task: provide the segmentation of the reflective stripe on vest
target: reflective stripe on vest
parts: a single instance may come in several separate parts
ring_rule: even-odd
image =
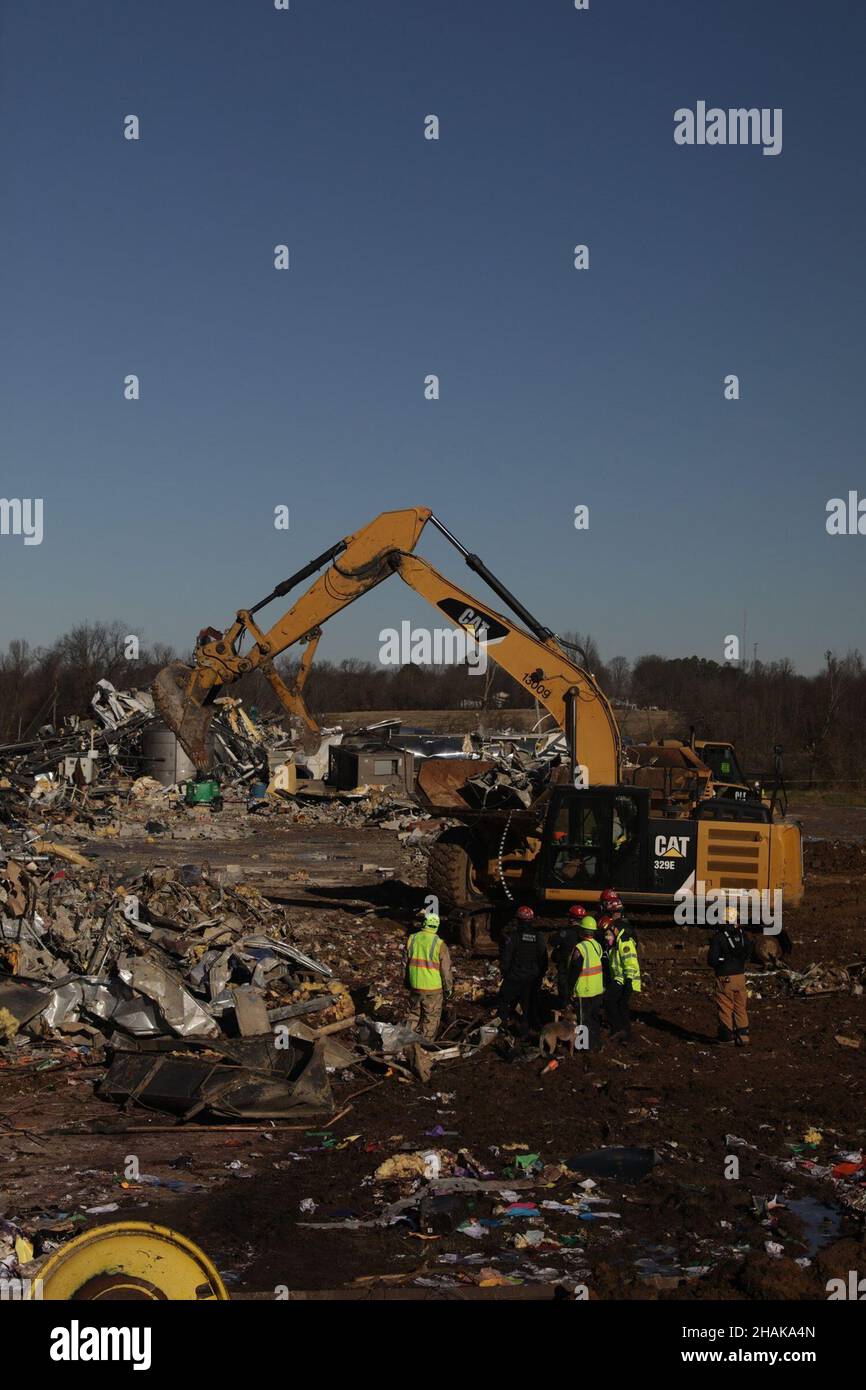
[[[631,981],[634,992],[641,992],[641,980],[639,960],[636,945],[632,939],[619,937],[610,954],[611,974],[614,981],[621,984],[626,980]]]
[[[582,960],[582,969],[575,986],[575,996],[582,998],[591,998],[603,994],[602,950],[595,940],[579,941],[577,948]]]
[[[442,943],[436,931],[429,929],[420,931],[411,937],[408,944],[408,974],[409,988],[417,990],[437,991],[442,989],[440,959]]]

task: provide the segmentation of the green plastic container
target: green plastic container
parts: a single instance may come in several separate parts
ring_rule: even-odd
[[[186,783],[185,792],[185,801],[187,805],[210,805],[213,810],[220,810],[222,806],[221,786],[217,779],[204,779],[202,780],[190,780]]]

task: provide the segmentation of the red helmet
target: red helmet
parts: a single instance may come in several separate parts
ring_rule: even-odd
[[[516,915],[518,920],[525,921],[530,921],[534,920],[535,915],[533,910],[527,906],[521,906],[517,911]]]
[[[582,905],[576,904],[570,907],[568,914],[569,917],[578,920],[583,919],[587,914],[587,909]]]
[[[601,905],[608,911],[622,911],[623,905],[616,891],[612,889],[604,889],[600,896]]]

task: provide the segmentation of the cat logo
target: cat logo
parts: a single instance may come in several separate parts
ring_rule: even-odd
[[[668,836],[661,834],[655,837],[655,855],[664,858],[685,858],[687,854],[688,836]]]
[[[473,606],[468,606],[458,599],[448,597],[440,601],[436,606],[454,622],[473,634],[477,642],[489,644],[498,642],[509,635],[510,629],[490,614]]]

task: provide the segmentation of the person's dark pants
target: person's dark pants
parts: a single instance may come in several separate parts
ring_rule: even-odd
[[[540,976],[528,978],[507,976],[502,982],[498,997],[498,1008],[503,1024],[509,1024],[518,1004],[520,1005],[521,1015],[517,1030],[522,1036],[526,1036],[530,1030],[539,1027],[538,1012],[538,1002],[542,981]]]
[[[613,982],[605,989],[604,1000],[605,1011],[612,1034],[629,1037],[631,1030],[630,1008],[631,990],[621,983]]]
[[[578,1025],[586,1026],[587,1034],[588,1051],[592,1052],[599,1051],[601,1044],[601,1016],[604,995],[600,994],[590,998],[575,997],[574,1002]]]
[[[557,967],[557,1009],[561,1011],[573,1005],[574,1001],[569,993],[568,984],[568,965],[564,964]]]

